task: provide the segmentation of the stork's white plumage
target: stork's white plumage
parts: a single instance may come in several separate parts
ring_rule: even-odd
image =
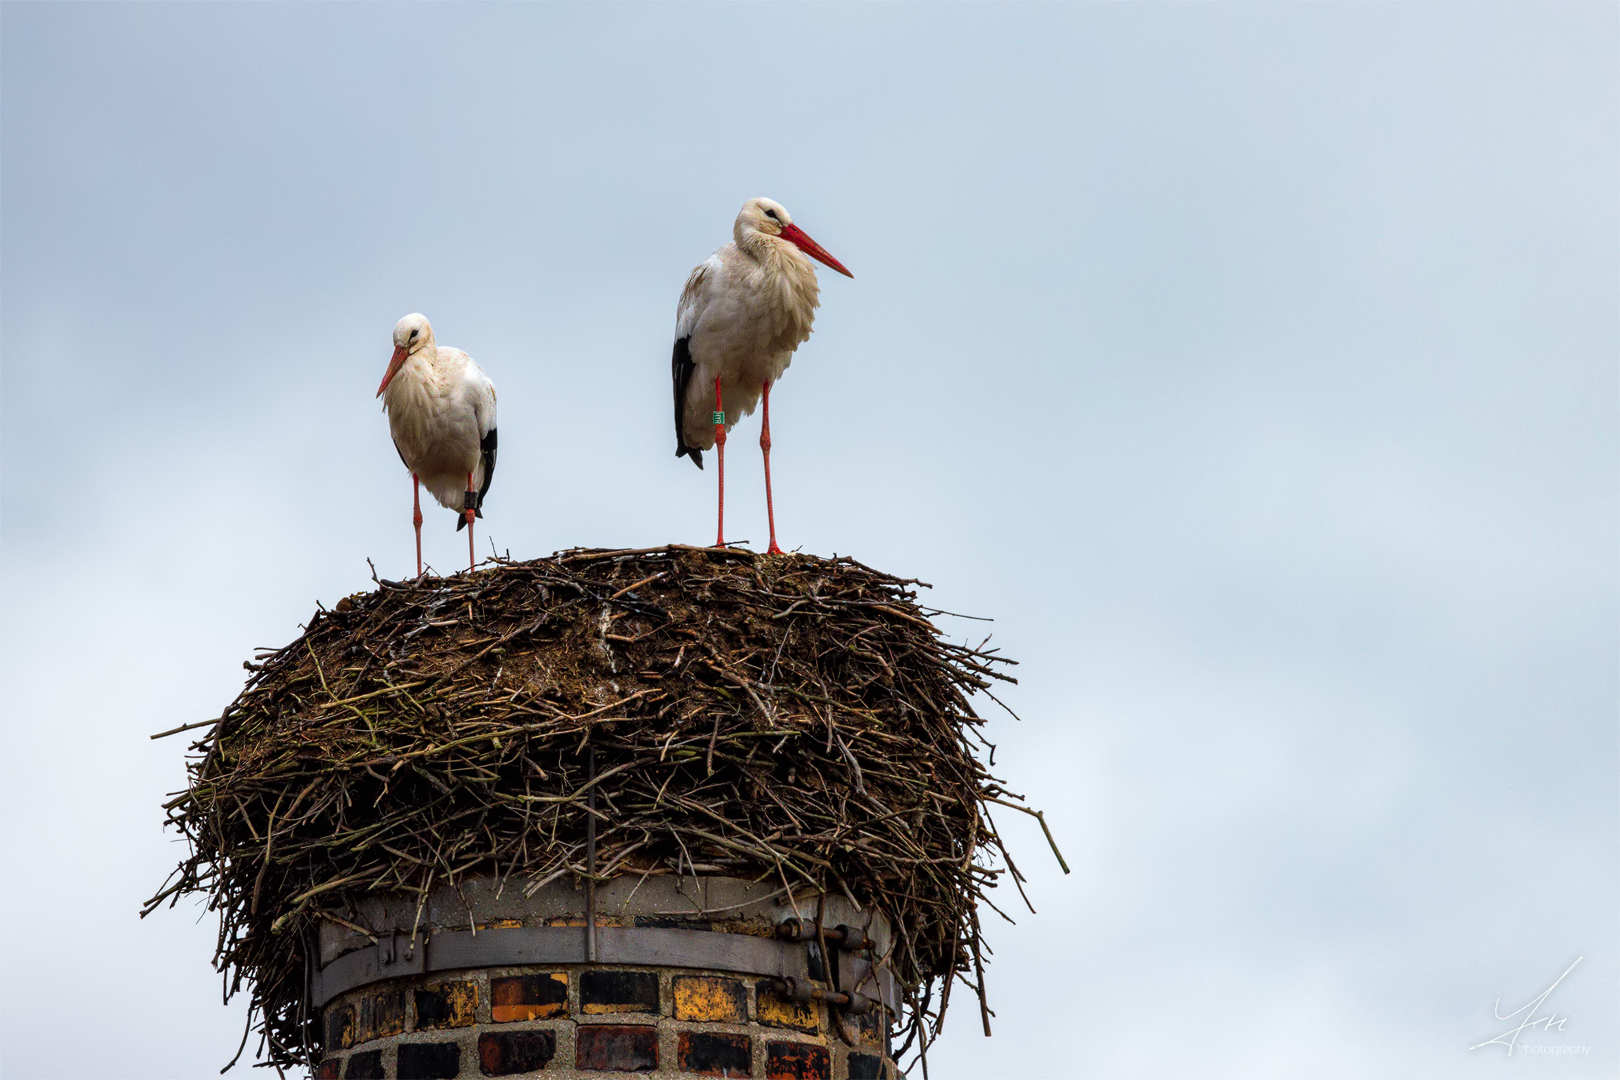
[[[809,337],[819,296],[811,257],[850,278],[854,275],[799,228],[783,206],[765,197],[746,202],[734,223],[734,239],[693,270],[685,285],[678,309],[672,367],[677,456],[687,455],[701,469],[703,450],[718,446],[719,500],[717,546],[723,546],[724,452],[727,431],[743,416],[750,415],[763,397],[764,407],[760,444],[764,460],[771,553],[777,552],[770,475],[769,389],[788,368],[795,348]]]
[[[413,477],[413,524],[416,532],[417,574],[422,575],[420,489],[423,484],[441,505],[459,511],[457,529],[468,528],[470,566],[475,563],[471,526],[491,485],[496,457],[496,395],[494,386],[477,364],[462,350],[437,346],[429,321],[421,313],[402,317],[393,331],[394,354],[376,395],[383,397],[396,450]]]

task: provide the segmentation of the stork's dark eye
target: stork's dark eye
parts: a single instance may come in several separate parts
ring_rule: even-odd
[[[410,340],[415,340],[419,334],[419,330],[413,329],[410,335]]]
[[[765,213],[769,217],[780,222],[780,220],[776,212],[768,209]]]

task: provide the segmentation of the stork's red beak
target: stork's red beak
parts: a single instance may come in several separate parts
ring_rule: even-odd
[[[390,382],[399,372],[409,354],[404,346],[396,346],[387,371],[375,395],[380,397]]]
[[[786,224],[781,227],[780,236],[794,244],[811,256],[836,271],[853,279],[852,273],[801,229],[792,224]]]

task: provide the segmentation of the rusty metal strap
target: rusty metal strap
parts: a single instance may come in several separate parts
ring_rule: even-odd
[[[337,958],[312,974],[312,1004],[318,1009],[342,993],[379,981],[463,969],[587,963],[585,934],[573,927],[515,927],[468,931],[441,931],[414,942],[401,933],[384,936],[377,943]],[[679,929],[599,927],[596,963],[635,966],[674,967],[806,980],[810,975],[806,948],[800,945],[747,935]],[[898,1011],[899,1001],[891,975],[880,968],[878,978],[884,1003]],[[839,962],[853,967],[846,980],[850,986],[866,974],[867,961],[845,955]]]

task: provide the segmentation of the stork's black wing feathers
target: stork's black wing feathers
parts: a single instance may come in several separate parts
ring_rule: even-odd
[[[478,502],[480,511],[483,500],[490,488],[495,468],[497,453],[497,429],[491,428],[489,432],[482,438],[480,447],[484,469],[483,483],[480,490]]]
[[[689,384],[695,369],[695,364],[690,355],[690,336],[675,339],[672,360],[672,377],[674,396],[674,421],[677,444],[676,457],[687,455],[699,468],[703,468],[702,451],[685,443],[683,433],[683,407]]]
[[[491,486],[497,453],[497,429],[493,428],[481,439],[480,446],[481,458],[484,472],[483,483],[478,493],[475,517],[482,518],[482,504]],[[466,526],[465,514],[457,514],[457,532]]]

